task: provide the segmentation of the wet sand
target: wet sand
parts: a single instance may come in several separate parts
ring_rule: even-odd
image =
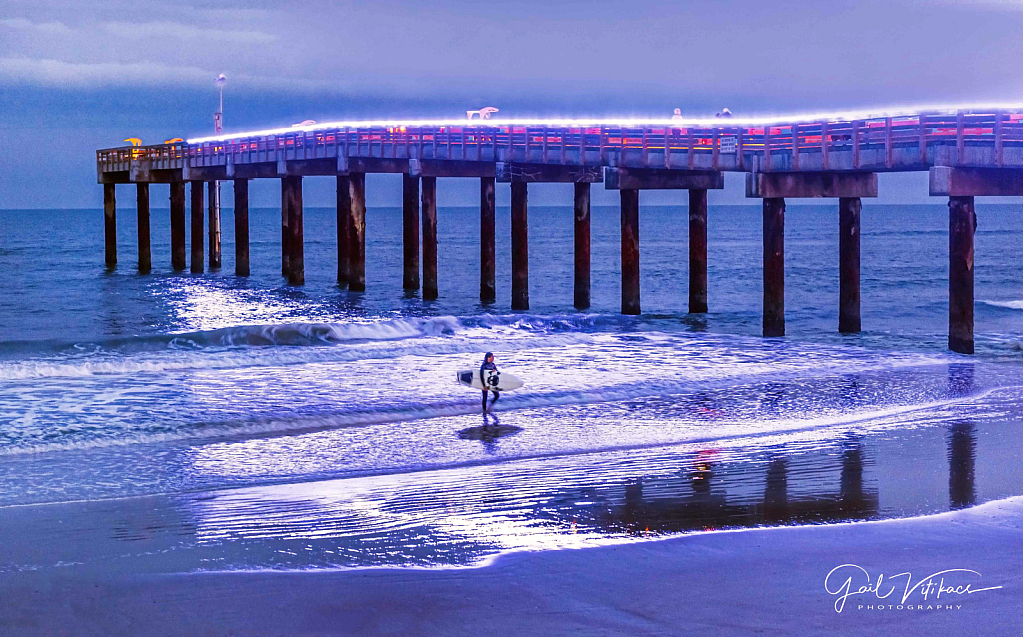
[[[925,517],[823,526],[786,527],[711,533],[601,548],[508,554],[483,567],[433,570],[375,569],[304,572],[228,572],[173,574],[132,574],[115,562],[89,568],[6,574],[0,584],[0,633],[7,635],[249,635],[678,635],[873,635],[974,634],[987,636],[1018,635],[1016,621],[1023,610],[1023,559],[1018,551],[1023,524],[1023,497]],[[836,596],[824,591],[827,572],[844,563],[860,565],[874,577],[881,573],[901,587],[887,599],[851,596],[840,614],[835,610]],[[909,571],[914,583],[935,572],[955,568],[972,569],[980,574],[947,573],[945,584],[1004,588],[924,600],[915,593],[901,610],[896,608],[905,580],[894,576]]]

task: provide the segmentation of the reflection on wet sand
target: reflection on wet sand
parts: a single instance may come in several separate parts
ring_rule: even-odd
[[[975,480],[975,456],[976,444],[974,423],[969,420],[960,420],[950,423],[948,434],[949,492],[949,505],[951,509],[959,509],[974,505],[976,501]],[[948,371],[948,392],[950,396],[959,397],[968,395],[974,391],[974,383],[975,369],[973,363],[951,364]]]
[[[483,414],[483,425],[467,428],[458,432],[458,438],[462,440],[469,440],[480,441],[487,452],[491,454],[496,453],[496,443],[499,438],[513,435],[522,431],[521,427],[510,425],[502,425],[495,414]]]
[[[746,494],[740,483],[737,493],[729,496],[723,485],[715,485],[712,457],[705,450],[697,453],[685,478],[674,478],[670,481],[652,480],[647,486],[642,478],[633,478],[623,483],[624,499],[620,504],[613,504],[589,517],[581,511],[576,520],[577,525],[590,527],[605,533],[645,534],[650,533],[676,533],[700,530],[800,523],[819,523],[878,517],[878,498],[876,492],[864,489],[862,446],[855,439],[847,445],[842,457],[838,493],[823,491],[816,494],[792,496],[789,491],[790,461],[777,450],[773,451],[764,471],[764,488],[762,498],[756,499]],[[649,497],[644,497],[644,486],[649,487]],[[746,475],[746,481],[753,481],[756,477]]]

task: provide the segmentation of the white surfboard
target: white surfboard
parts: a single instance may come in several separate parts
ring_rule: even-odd
[[[478,368],[469,370],[462,370],[457,372],[457,379],[459,383],[479,390],[488,389],[495,389],[498,391],[508,391],[522,387],[524,383],[521,379],[508,372],[493,370],[485,370],[482,379]]]

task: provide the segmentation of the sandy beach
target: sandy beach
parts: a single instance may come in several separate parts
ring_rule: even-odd
[[[431,569],[369,569],[322,572],[220,572],[141,575],[118,571],[118,567],[3,577],[0,593],[0,632],[9,636],[60,635],[241,635],[252,636],[389,635],[841,635],[973,634],[991,636],[1019,634],[1014,622],[1023,608],[1019,539],[1023,530],[1023,497],[987,503],[971,509],[917,518],[821,526],[787,527],[709,533],[664,540],[589,549],[512,553],[479,568]],[[885,600],[872,593],[849,596],[840,613],[835,610],[839,595],[825,591],[825,578],[835,566],[857,564],[874,580],[883,573],[882,594],[896,588]],[[902,603],[908,571],[914,585],[945,569],[971,569],[977,573],[945,573],[944,586],[1002,587],[966,594],[931,591],[925,600],[920,586]],[[850,569],[833,576],[827,587],[835,592],[851,576],[853,592],[867,580]]]

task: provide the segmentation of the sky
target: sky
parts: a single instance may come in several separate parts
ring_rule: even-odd
[[[506,117],[611,115],[665,117],[678,107],[687,115],[706,116],[727,107],[738,115],[769,115],[834,109],[940,103],[1023,102],[1023,0],[702,1],[498,0],[291,2],[223,0],[216,3],[141,3],[136,0],[0,0],[0,208],[101,208],[102,192],[95,179],[95,149],[119,146],[129,136],[151,143],[211,133],[217,102],[216,75],[225,73],[225,127],[228,132],[287,125],[304,120],[458,116],[467,109],[496,105]],[[926,174],[881,175],[879,203],[928,203]],[[441,180],[439,205],[478,204],[478,184],[470,180]],[[369,205],[400,205],[401,192],[395,176],[375,176],[366,184]],[[310,178],[305,185],[306,206],[332,205],[333,180]],[[539,185],[530,189],[530,203],[569,205],[571,192],[558,185]],[[710,203],[745,203],[742,175],[728,175],[725,191],[711,193]],[[279,205],[276,183],[254,184],[251,205]],[[643,192],[643,203],[685,203],[683,192]],[[616,193],[594,188],[594,204],[617,203]],[[498,189],[498,204],[508,201],[507,187]]]

